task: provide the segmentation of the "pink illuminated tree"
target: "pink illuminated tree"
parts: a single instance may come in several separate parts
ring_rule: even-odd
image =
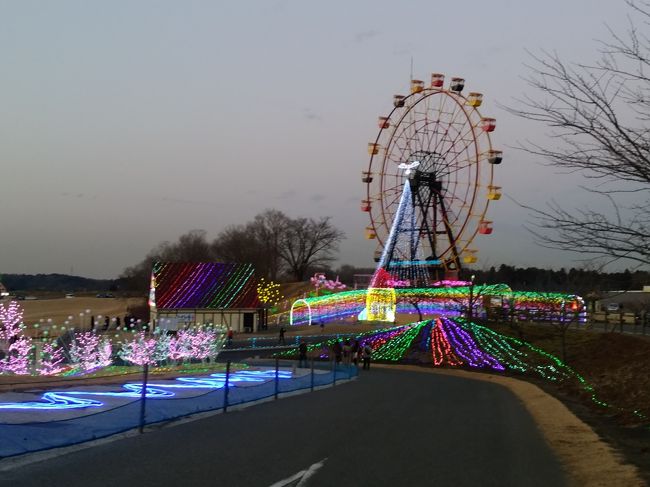
[[[192,360],[190,359],[204,360],[208,358],[215,358],[221,350],[225,342],[226,332],[226,327],[222,326],[210,326],[184,330],[179,330],[175,337],[172,337],[169,342],[169,358],[173,360]]]
[[[30,374],[30,369],[33,344],[32,343],[32,338],[21,336],[14,340],[9,346],[6,357],[0,362],[0,370],[13,373],[19,375],[25,375]]]
[[[8,342],[17,337],[22,333],[21,326],[23,315],[23,311],[20,305],[16,301],[12,301],[6,306],[0,302],[0,340]]]
[[[104,367],[111,364],[111,359],[112,347],[110,342],[107,338],[102,338],[94,332],[82,332],[76,334],[70,346],[70,358],[73,365],[85,373],[100,367]]]
[[[0,302],[0,339],[2,346],[6,354],[5,358],[0,361],[0,371],[23,375],[29,374],[32,356],[32,339],[23,335],[22,326],[21,328],[23,313],[21,306],[17,302],[13,301],[6,306]]]
[[[191,339],[191,333],[187,330],[179,330],[176,335],[177,336],[171,338],[169,344],[169,359],[176,361],[188,359],[191,357],[191,350],[192,346]]]
[[[41,375],[55,375],[65,370],[63,348],[59,347],[54,343],[47,343],[43,346],[40,366],[37,371]]]
[[[142,330],[133,336],[133,339],[122,344],[121,348],[118,354],[122,359],[133,364],[142,366],[146,364],[153,365],[157,362],[156,358],[157,341],[155,337],[149,337]]]

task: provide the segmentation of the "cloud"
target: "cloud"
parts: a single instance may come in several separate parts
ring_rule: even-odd
[[[316,193],[310,197],[310,200],[314,202],[318,202],[323,201],[326,197],[326,196],[322,194]]]
[[[378,36],[380,34],[378,31],[374,30],[366,30],[368,31],[363,31],[356,34],[353,40],[357,43],[362,43],[368,40]]]

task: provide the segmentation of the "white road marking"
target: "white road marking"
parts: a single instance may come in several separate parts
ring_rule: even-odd
[[[324,464],[327,459],[327,457],[321,461],[316,463],[309,467],[296,487],[303,487],[307,485],[308,479],[314,475]]]
[[[307,485],[307,480],[313,476],[324,464],[327,459],[326,457],[322,460],[312,465],[307,469],[299,472],[295,474],[288,478],[279,481],[271,485],[270,487],[285,487],[289,485],[298,480],[300,481],[296,485],[296,487],[303,487]]]

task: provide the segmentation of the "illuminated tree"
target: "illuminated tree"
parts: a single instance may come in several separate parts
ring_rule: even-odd
[[[143,330],[133,335],[133,339],[123,343],[118,353],[119,357],[126,361],[141,366],[146,365],[154,365],[157,361],[156,359],[157,341],[155,337],[148,337]]]
[[[16,301],[12,301],[6,306],[0,302],[0,340],[8,342],[15,338],[22,333],[21,326],[23,315],[23,311],[20,305]]]
[[[37,372],[41,375],[55,375],[65,370],[63,348],[56,345],[56,343],[49,343],[44,344],[41,354],[41,362]]]
[[[33,348],[32,339],[24,336],[21,336],[14,340],[9,346],[6,357],[0,362],[0,370],[10,372],[19,375],[26,375],[30,373],[30,368]]]
[[[76,334],[70,346],[70,359],[72,364],[83,372],[87,372],[100,367],[104,367],[111,364],[111,359],[112,347],[110,341],[106,338],[102,338],[94,332],[82,332]]]
[[[280,292],[280,284],[276,283],[272,281],[267,281],[263,278],[261,278],[257,286],[257,293],[258,299],[263,306],[267,307],[272,307],[276,306],[283,297]]]

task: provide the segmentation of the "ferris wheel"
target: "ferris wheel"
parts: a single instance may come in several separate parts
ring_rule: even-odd
[[[478,262],[477,251],[472,245],[477,234],[490,235],[493,230],[492,221],[486,218],[489,202],[501,198],[501,188],[493,183],[494,167],[502,162],[502,151],[493,149],[490,137],[496,126],[495,118],[482,117],[478,110],[484,95],[473,91],[463,96],[464,78],[452,78],[447,89],[444,85],[444,74],[434,73],[427,88],[422,80],[411,80],[409,95],[393,95],[393,108],[389,114],[378,118],[379,131],[374,142],[368,144],[369,162],[367,170],[362,172],[362,181],[366,186],[366,197],[361,204],[361,210],[369,213],[370,223],[366,228],[366,238],[379,241],[374,259],[378,261],[396,215],[404,186],[408,181],[415,215],[419,253],[447,276],[456,276],[462,265]]]

